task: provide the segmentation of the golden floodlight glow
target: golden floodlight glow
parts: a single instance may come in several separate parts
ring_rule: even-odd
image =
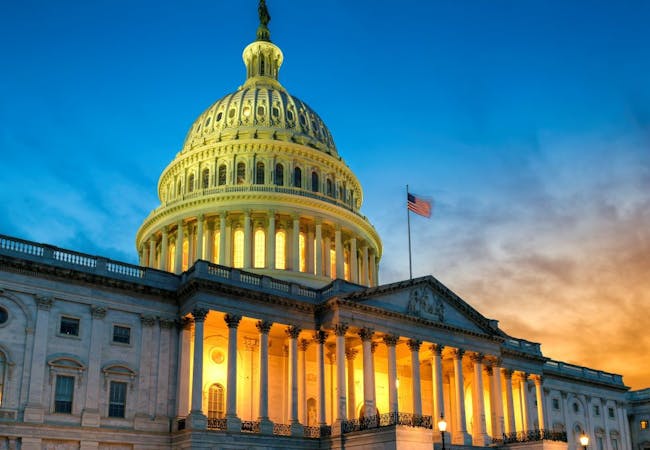
[[[447,423],[444,419],[444,416],[442,414],[438,423],[438,428],[441,432],[445,432],[447,427]]]
[[[579,439],[582,446],[586,448],[588,446],[589,442],[589,438],[587,434],[583,432]]]

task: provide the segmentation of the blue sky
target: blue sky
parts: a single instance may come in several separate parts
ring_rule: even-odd
[[[432,220],[413,217],[414,275],[433,274],[513,335],[541,342],[546,355],[619,373],[635,388],[650,385],[645,363],[650,356],[650,338],[645,337],[650,321],[644,312],[650,304],[650,94],[650,2],[634,1],[362,1],[296,2],[269,0],[271,37],[286,55],[279,79],[290,92],[310,104],[330,127],[340,153],[360,179],[365,193],[363,210],[384,238],[383,283],[408,277],[404,188],[436,199]],[[0,233],[135,262],[134,234],[142,220],[156,205],[157,177],[176,154],[192,121],[215,100],[234,90],[245,80],[241,51],[256,36],[257,2],[75,1],[26,1],[5,4],[0,20],[0,168]]]

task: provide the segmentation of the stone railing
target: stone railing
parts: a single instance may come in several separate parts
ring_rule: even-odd
[[[550,441],[567,442],[567,434],[563,431],[555,431],[551,430],[537,429],[533,430],[523,431],[504,434],[501,439],[495,438],[491,439],[493,444],[501,445],[514,443],[542,441],[546,440]]]
[[[504,342],[504,346],[511,349],[525,353],[533,354],[535,355],[542,356],[541,348],[540,344],[522,339],[511,338],[507,338]]]
[[[290,436],[291,434],[291,426],[288,424],[284,424],[274,423],[273,426],[273,435]]]
[[[241,431],[244,432],[255,433],[259,433],[260,431],[260,422],[258,421],[242,421],[241,427]]]
[[[415,415],[416,414],[395,412],[349,420],[342,423],[342,432],[346,433],[396,425],[415,427],[419,427],[428,429],[432,429],[432,420],[431,416]]]
[[[207,423],[207,429],[212,430],[220,430],[225,431],[227,428],[227,423],[225,418],[208,418]],[[242,426],[243,428],[243,424],[242,422]]]
[[[624,386],[623,380],[621,375],[605,372],[554,360],[550,360],[545,362],[543,370],[546,372],[553,372],[560,375],[564,375],[576,378],[599,382],[609,384]]]

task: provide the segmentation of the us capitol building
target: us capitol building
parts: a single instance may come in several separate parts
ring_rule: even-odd
[[[24,450],[287,449],[413,449],[493,447],[520,449],[581,449],[580,435],[588,435],[590,450],[650,450],[650,390],[630,392],[619,375],[545,358],[539,344],[509,335],[432,276],[381,285],[377,276],[383,247],[377,231],[360,211],[363,198],[361,184],[341,157],[324,122],[306,103],[289,93],[278,80],[284,53],[270,41],[268,9],[260,2],[257,39],[243,50],[247,78],[242,86],[209,106],[191,125],[183,146],[159,178],[160,205],[145,219],[136,236],[139,266],[0,235],[0,449]]]

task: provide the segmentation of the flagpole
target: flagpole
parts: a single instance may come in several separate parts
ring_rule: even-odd
[[[408,184],[406,185],[407,201],[407,217],[408,235],[408,239],[409,261],[409,280],[412,280],[412,265],[411,244],[410,219],[410,211],[408,207],[408,194],[409,196]]]

